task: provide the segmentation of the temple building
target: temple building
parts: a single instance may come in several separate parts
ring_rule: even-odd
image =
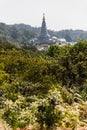
[[[44,13],[43,15],[43,19],[41,28],[41,32],[39,38],[38,39],[40,43],[48,43],[50,36],[48,33],[46,26],[45,17]]]
[[[31,44],[36,45],[39,50],[47,50],[48,47],[53,44],[65,44],[66,43],[65,39],[61,38],[63,39],[60,39],[54,36],[50,36],[48,33],[48,31],[46,25],[45,15],[43,14],[42,24],[40,34],[38,38],[35,38],[31,40]]]
[[[44,13],[43,16],[42,23],[41,30],[38,40],[39,44],[51,44],[56,42],[55,39],[52,38],[48,33],[46,25],[45,17]]]

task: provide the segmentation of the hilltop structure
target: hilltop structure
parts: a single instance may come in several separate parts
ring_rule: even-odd
[[[38,42],[41,44],[51,44],[56,42],[56,40],[49,35],[47,30],[45,18],[45,14],[43,14],[42,24],[41,29],[40,36],[39,34]]]
[[[65,39],[60,39],[54,36],[50,36],[47,29],[46,25],[45,14],[43,14],[42,24],[40,34],[38,38],[34,38],[32,42],[30,43],[37,46],[38,50],[41,50],[39,51],[43,50],[47,50],[49,46],[53,44],[57,44],[61,43],[61,44],[66,42]]]
[[[38,39],[40,43],[48,43],[50,36],[48,33],[45,20],[45,15],[43,13],[43,19],[41,28],[41,32],[39,38]]]

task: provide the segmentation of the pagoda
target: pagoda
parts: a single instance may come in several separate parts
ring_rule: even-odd
[[[50,35],[48,33],[45,20],[45,14],[43,14],[43,18],[42,23],[40,35],[38,39],[40,44],[44,44],[49,43],[49,41]]]

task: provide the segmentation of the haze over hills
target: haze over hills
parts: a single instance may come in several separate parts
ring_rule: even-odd
[[[39,35],[40,31],[40,27],[33,27],[29,25],[24,24],[20,24],[8,25],[4,23],[0,23],[0,40],[5,41],[3,42],[16,43],[25,44],[29,44],[31,39],[33,38],[37,38]],[[55,36],[59,38],[65,38],[67,42],[75,42],[80,39],[83,40],[87,40],[87,31],[79,30],[71,30],[73,29],[69,30],[68,29],[66,30],[56,31],[48,30],[48,31],[51,36]]]

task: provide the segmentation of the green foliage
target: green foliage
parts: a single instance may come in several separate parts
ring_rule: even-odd
[[[54,61],[56,60],[57,67],[56,69],[56,73],[57,71],[56,76],[57,80],[61,81],[62,85],[65,85],[70,87],[75,86],[79,86],[80,83],[80,86],[84,84],[84,83],[87,78],[87,41],[79,41],[73,46],[65,46],[60,48],[60,49],[56,46],[51,46],[48,50],[47,55],[55,58]],[[53,55],[50,55],[51,54]]]
[[[47,52],[47,56],[48,55],[52,57],[58,56],[60,52],[60,48],[58,46],[54,45],[50,46],[50,47]]]
[[[40,32],[40,28],[30,26],[30,25],[21,24],[17,24],[11,25],[10,26],[3,23],[0,23],[0,39],[5,42],[10,43],[17,43],[19,42],[21,44],[29,44],[30,39],[38,37]],[[64,38],[68,41],[66,42],[73,42],[71,41],[75,42],[79,39],[87,40],[87,31],[79,30],[73,30],[69,29],[71,30],[66,30],[56,31],[48,30],[48,31],[51,36],[55,36],[59,38]]]
[[[67,34],[66,33],[65,38],[67,42],[72,42],[72,39],[69,34]]]
[[[23,128],[24,127],[29,123],[30,119],[29,120],[30,116],[29,118],[29,111],[27,114],[26,107],[25,99],[24,98],[19,96],[19,97],[18,101],[17,99],[16,102],[12,103],[11,101],[11,104],[5,104],[9,107],[7,107],[5,112],[3,116],[3,117],[7,122],[14,130],[19,127],[19,128]],[[25,102],[25,107],[24,105]]]
[[[12,25],[10,26],[3,23],[0,23],[0,38],[3,42],[12,43],[16,43],[23,44],[24,45],[29,44],[30,39],[35,38],[37,35],[37,31],[35,32],[34,33],[33,29],[35,30],[34,28],[31,28],[33,27],[26,25],[22,24],[16,25],[18,24]],[[37,30],[39,29],[36,29]]]
[[[71,105],[73,102],[73,98],[74,98],[73,94],[68,91],[67,89],[63,88],[61,90],[61,94],[64,101],[65,102]]]
[[[82,94],[81,94],[83,99],[86,101],[87,101],[87,79],[83,86]]]
[[[37,121],[40,125],[40,129],[42,130],[44,127],[44,126],[48,129],[53,128],[51,127],[56,126],[56,122],[57,124],[59,117],[60,119],[60,113],[57,113],[56,109],[55,108],[56,106],[59,102],[57,97],[59,96],[56,97],[54,94],[52,94],[50,95],[45,99],[43,99],[41,103],[38,105],[36,117],[37,117]]]
[[[67,45],[67,46],[62,47],[56,46],[50,46],[46,54],[42,54],[35,49],[37,48],[24,46],[20,48],[17,48],[16,46],[8,44],[0,43],[0,108],[3,112],[3,118],[14,130],[18,127],[25,127],[25,126],[30,124],[35,125],[40,125],[40,128],[45,127],[47,130],[57,126],[60,127],[71,127],[72,129],[76,128],[78,123],[78,126],[85,125],[87,125],[86,119],[87,117],[87,102],[86,104],[87,98],[87,41],[78,41],[78,43],[72,46]]]

